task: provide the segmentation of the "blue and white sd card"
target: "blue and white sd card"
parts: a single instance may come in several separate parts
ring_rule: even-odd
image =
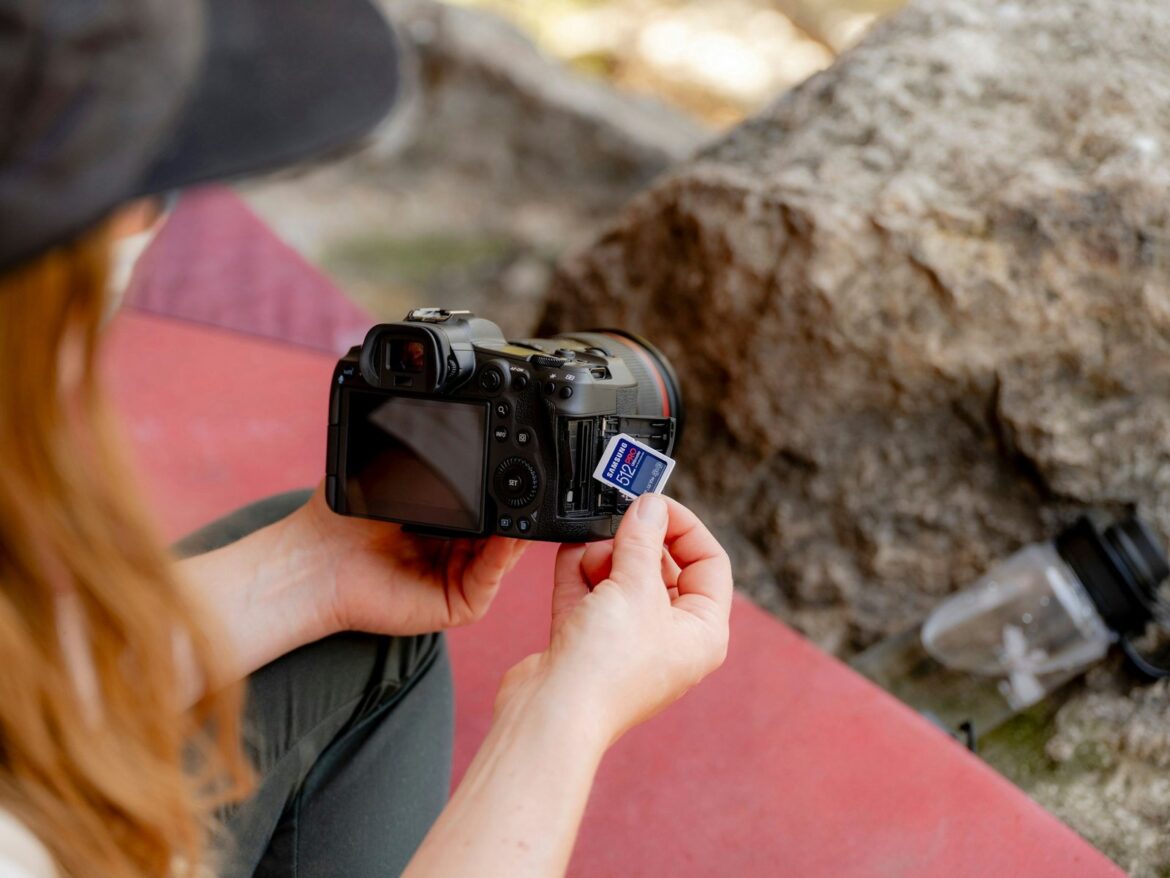
[[[675,460],[625,434],[618,434],[609,441],[604,454],[593,473],[594,478],[606,485],[615,488],[630,498],[635,498],[645,493],[661,493],[675,465]]]

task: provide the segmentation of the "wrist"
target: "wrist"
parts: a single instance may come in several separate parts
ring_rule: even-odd
[[[299,536],[286,520],[266,527],[224,547],[180,562],[180,567],[196,598],[218,622],[226,650],[233,655],[240,678],[288,652],[333,632],[334,622],[322,594],[328,595],[329,587],[322,587],[321,561],[300,544]]]
[[[306,522],[306,510],[302,508],[260,532],[265,538],[265,570],[259,578],[268,584],[266,590],[271,600],[298,633],[298,638],[307,643],[346,630],[337,607],[335,577],[320,538]]]
[[[539,725],[571,740],[574,746],[595,754],[598,760],[622,732],[609,718],[604,701],[593,694],[592,689],[548,667],[547,654],[531,655],[507,673],[502,681],[497,697],[494,723],[523,723]]]

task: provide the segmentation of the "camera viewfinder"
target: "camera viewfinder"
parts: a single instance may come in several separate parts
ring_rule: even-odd
[[[426,362],[425,348],[421,341],[396,339],[387,344],[387,366],[390,371],[417,374],[423,373]]]

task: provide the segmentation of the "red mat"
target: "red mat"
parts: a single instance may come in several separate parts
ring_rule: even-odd
[[[1120,870],[972,756],[893,700],[742,599],[734,609],[732,643],[728,664],[679,703],[619,742],[604,762],[570,870],[577,876],[865,876],[998,878],[1002,876],[1120,876]],[[149,497],[170,537],[268,493],[316,483],[322,470],[331,357],[232,332],[133,313],[121,315],[112,329],[106,365],[108,380],[128,425]],[[505,668],[546,642],[552,548],[536,545],[509,581],[487,620],[450,636],[457,683],[456,771],[464,769],[487,728],[496,683]]]
[[[126,296],[126,303],[140,310],[269,337],[288,343],[339,353],[360,342],[372,322],[366,313],[348,299],[292,249],[267,230],[260,219],[226,187],[210,186],[185,192],[150,247],[140,259]]]

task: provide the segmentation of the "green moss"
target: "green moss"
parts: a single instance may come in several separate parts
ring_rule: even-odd
[[[1039,780],[1054,775],[1057,765],[1047,756],[1045,745],[1055,732],[1054,719],[1062,699],[1050,698],[1014,717],[981,739],[978,744],[979,755],[1012,782],[1025,789],[1032,787]]]
[[[516,244],[506,238],[489,236],[465,236],[436,234],[404,238],[381,235],[371,235],[345,240],[331,246],[324,256],[323,262],[325,269],[341,279],[424,287],[446,276],[476,274],[494,269],[506,263],[516,252]]]

